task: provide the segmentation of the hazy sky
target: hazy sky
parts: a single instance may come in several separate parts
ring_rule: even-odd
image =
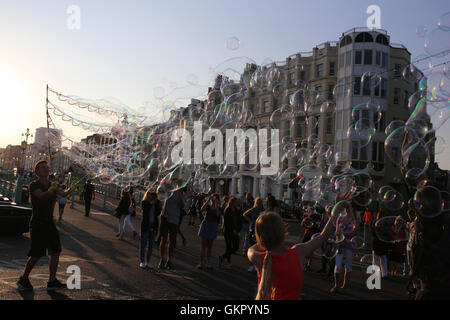
[[[365,27],[367,18],[366,8],[373,4],[381,7],[381,27],[389,32],[392,42],[404,44],[415,58],[423,53],[424,38],[419,37],[415,31],[419,25],[430,31],[434,29],[440,16],[450,10],[450,2],[443,0],[418,1],[414,0],[377,1],[356,0],[272,1],[259,0],[225,1],[206,0],[180,1],[155,1],[49,0],[35,1],[1,0],[0,7],[0,104],[3,113],[0,129],[0,147],[21,142],[21,133],[30,128],[34,133],[35,127],[46,126],[45,107],[46,84],[63,93],[94,99],[113,97],[136,109],[141,108],[146,101],[154,101],[154,87],[163,87],[167,92],[174,87],[181,87],[193,82],[206,86],[211,85],[211,68],[230,58],[246,56],[260,63],[266,59],[282,62],[289,55],[302,51],[311,51],[315,45],[328,41],[337,41],[342,33],[354,27]],[[81,30],[69,30],[67,7],[77,5],[81,10]],[[450,147],[437,158],[445,169],[450,169]],[[68,127],[65,130],[73,136],[83,137],[90,133]],[[230,38],[239,39],[239,47],[232,50],[225,45]],[[449,123],[437,134],[450,139]]]

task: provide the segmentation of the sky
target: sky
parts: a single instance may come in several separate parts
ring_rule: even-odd
[[[0,123],[0,147],[20,143],[22,134],[29,127],[33,133],[37,127],[46,126],[45,103],[47,85],[59,92],[91,99],[116,98],[135,110],[155,101],[155,87],[165,92],[194,83],[197,88],[212,86],[212,69],[233,57],[248,57],[259,63],[266,61],[284,61],[287,56],[300,52],[311,51],[313,47],[327,41],[337,41],[342,33],[355,27],[364,27],[369,16],[366,11],[370,5],[378,5],[381,10],[381,28],[387,30],[391,37],[391,42],[404,44],[415,58],[424,53],[424,38],[417,35],[417,28],[423,26],[429,31],[434,29],[440,16],[450,10],[450,2],[443,0],[418,1],[412,0],[379,1],[371,0],[317,0],[313,1],[293,0],[261,0],[219,1],[213,0],[173,1],[59,0],[25,1],[1,0],[0,7],[0,107],[4,116]],[[80,29],[70,30],[66,24],[71,15],[67,10],[72,4],[80,7]],[[65,123],[64,132],[73,137],[82,138],[91,133]],[[450,146],[436,157],[442,169],[450,169]],[[450,140],[450,123],[437,134]]]

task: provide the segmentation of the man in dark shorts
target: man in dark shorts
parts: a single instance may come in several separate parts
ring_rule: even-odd
[[[83,189],[85,205],[85,216],[88,217],[90,212],[91,202],[93,200],[95,200],[95,187],[91,182],[91,180],[87,180],[87,181]]]
[[[32,208],[32,216],[30,222],[31,248],[28,254],[28,260],[23,274],[17,282],[19,290],[32,290],[33,288],[29,280],[29,275],[42,256],[46,256],[46,250],[50,254],[49,269],[49,280],[47,284],[47,290],[53,290],[66,287],[66,285],[57,280],[56,276],[61,249],[61,245],[58,231],[53,220],[53,212],[56,201],[57,194],[64,196],[69,195],[75,188],[75,184],[67,191],[58,191],[58,182],[49,183],[49,167],[46,160],[40,160],[35,164],[34,171],[38,179],[30,183],[29,191],[30,189]]]

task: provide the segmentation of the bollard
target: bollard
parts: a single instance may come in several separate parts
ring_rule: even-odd
[[[21,204],[22,202],[22,191],[23,179],[22,175],[19,175],[16,182],[15,196],[14,196],[16,204]]]

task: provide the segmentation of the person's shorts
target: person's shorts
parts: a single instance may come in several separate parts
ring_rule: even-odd
[[[205,220],[203,220],[200,226],[199,232],[198,235],[199,236],[203,238],[210,239],[216,239],[217,235],[218,224],[216,222],[212,222]]]
[[[347,272],[351,272],[352,270],[352,263],[353,255],[353,250],[349,249],[342,249],[342,252],[341,252],[336,255],[335,270],[336,273],[340,273],[342,270],[342,265],[344,261],[345,260],[345,268]],[[345,255],[345,259],[344,258]]]
[[[179,225],[177,224],[169,223],[166,218],[161,218],[160,231],[160,236],[166,238],[168,235],[171,239],[175,240],[176,236],[178,232]]]
[[[31,247],[27,256],[37,258],[44,256],[46,256],[48,251],[48,255],[56,254],[61,252],[61,244],[58,230],[54,224],[50,224],[48,225],[30,226]]]

